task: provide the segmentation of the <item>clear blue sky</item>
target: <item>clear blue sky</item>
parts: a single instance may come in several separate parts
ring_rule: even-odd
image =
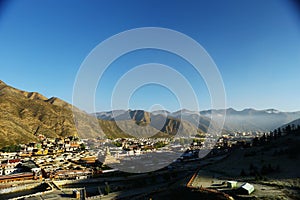
[[[273,108],[285,111],[291,111],[300,110],[300,14],[294,2],[286,0],[219,1],[215,0],[201,1],[161,1],[157,0],[147,1],[106,1],[29,0],[25,1],[7,1],[0,4],[0,79],[13,86],[28,91],[37,91],[48,97],[55,96],[72,103],[73,84],[81,63],[91,50],[102,41],[115,34],[133,28],[153,26],[169,28],[183,33],[193,38],[203,46],[214,60],[218,67],[223,78],[227,96],[227,106],[237,109],[241,109],[250,107],[258,109]],[[110,94],[115,83],[126,71],[137,65],[152,62],[167,64],[174,67],[189,79],[199,99],[201,109],[210,109],[210,100],[206,87],[202,80],[194,76],[189,64],[173,55],[165,52],[147,50],[139,52],[134,52],[119,59],[111,66],[103,78],[103,85],[99,85],[96,102],[98,110],[110,110]],[[148,110],[154,104],[161,104],[168,110],[178,110],[178,103],[171,92],[164,88],[153,85],[140,88],[131,98],[129,108],[140,108]]]

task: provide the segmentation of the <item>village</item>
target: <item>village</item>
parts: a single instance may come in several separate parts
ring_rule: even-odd
[[[86,151],[82,141],[74,137],[67,137],[69,138],[60,139],[42,138],[40,143],[21,144],[18,152],[5,152],[1,153],[0,162],[0,183],[10,182],[24,180],[48,178],[53,179],[69,179],[73,178],[78,179],[84,179],[92,176],[92,170],[90,167],[96,163],[96,157],[90,152]]]
[[[204,139],[199,137],[187,138],[178,138],[174,140],[167,138],[149,138],[145,139],[127,138],[120,138],[112,140],[99,138],[91,139],[81,139],[72,136],[64,138],[50,138],[40,135],[39,142],[32,142],[28,144],[22,144],[11,149],[7,148],[0,155],[0,194],[3,194],[31,188],[30,185],[36,186],[37,183],[41,184],[45,182],[75,181],[96,180],[100,177],[114,177],[118,172],[120,177],[128,176],[121,173],[118,168],[111,166],[116,166],[123,161],[136,159],[140,162],[138,158],[155,153],[166,152],[177,150],[182,155],[170,163],[164,163],[166,171],[157,173],[174,173],[179,170],[182,173],[190,168],[190,170],[196,170],[198,165],[192,163],[199,160],[199,150],[207,148],[212,148],[210,143],[205,143]],[[233,135],[224,135],[218,139],[213,148],[206,157],[217,160],[227,155],[233,147],[250,147],[252,144],[253,134],[239,134],[240,138]],[[212,136],[205,139],[212,140]]]
[[[131,138],[119,138],[114,140],[102,139],[81,139],[72,136],[64,138],[49,138],[39,135],[40,142],[34,142],[27,144],[20,144],[16,152],[2,152],[0,155],[0,183],[7,182],[11,182],[17,180],[40,179],[44,178],[60,180],[69,179],[85,179],[93,177],[93,175],[101,173],[105,170],[109,169],[108,165],[127,156],[139,156],[143,154],[160,151],[168,151],[176,148],[184,154],[178,159],[199,158],[194,152],[199,150],[205,148],[205,143],[201,138],[194,138],[189,140],[181,138],[176,141],[172,141],[168,138],[139,139]],[[245,135],[240,141],[228,135],[224,135],[218,140],[210,154],[221,154],[226,152],[235,145],[246,145],[250,146],[254,135]],[[98,157],[105,156],[109,153],[110,157],[100,161]],[[212,146],[207,146],[206,148],[213,148]]]

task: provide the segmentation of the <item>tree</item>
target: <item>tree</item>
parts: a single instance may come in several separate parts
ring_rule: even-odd
[[[270,140],[273,140],[274,138],[275,133],[271,131],[270,134]]]
[[[286,126],[286,133],[289,134],[291,133],[291,125],[290,124]]]
[[[281,137],[282,133],[281,128],[279,128],[277,129],[278,135],[278,137]]]
[[[245,170],[243,169],[242,168],[240,175],[241,176],[243,177],[246,176]]]
[[[267,134],[267,140],[268,142],[272,140],[273,138],[273,132],[271,130],[269,134]]]
[[[253,142],[253,146],[258,146],[259,144],[259,138],[257,136],[251,141]]]
[[[260,142],[262,144],[264,144],[266,141],[266,133],[264,133],[262,137],[261,135]]]
[[[295,131],[297,135],[298,134],[300,133],[300,125],[298,124]]]
[[[83,143],[80,144],[80,149],[84,151],[86,148],[85,144]]]
[[[11,145],[9,146],[3,147],[1,150],[1,151],[6,152],[19,152],[21,150],[21,146],[19,145]]]
[[[122,147],[122,142],[117,141],[113,143],[116,147]]]
[[[106,194],[109,194],[110,192],[110,187],[108,183],[109,182],[105,182],[105,190]]]

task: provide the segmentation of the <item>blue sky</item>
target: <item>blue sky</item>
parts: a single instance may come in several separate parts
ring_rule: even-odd
[[[300,14],[293,2],[283,0],[249,1],[174,1],[81,1],[30,0],[26,1],[7,1],[0,5],[0,79],[12,86],[28,91],[37,91],[48,97],[55,96],[72,103],[73,85],[81,63],[93,48],[104,40],[120,32],[130,29],[142,27],[162,27],[172,29],[184,33],[199,42],[211,56],[218,67],[223,79],[227,96],[227,107],[240,109],[252,107],[258,109],[273,108],[285,111],[291,111],[300,110],[300,77]],[[97,91],[96,100],[96,110],[110,110],[110,98],[111,92],[118,79],[134,66],[151,62],[167,64],[182,73],[191,83],[200,103],[200,109],[210,109],[210,98],[204,82],[200,77],[196,75],[187,62],[169,53],[155,50],[145,50],[130,53],[115,61],[100,81]],[[172,111],[179,109],[178,102],[173,94],[168,89],[155,85],[149,85],[136,90],[129,102],[129,108],[136,108],[149,110],[153,104],[160,104],[165,108]],[[88,106],[80,108],[89,111]]]

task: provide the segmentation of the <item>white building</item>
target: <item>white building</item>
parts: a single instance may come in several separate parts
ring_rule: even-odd
[[[254,190],[254,186],[248,183],[244,183],[239,189],[239,191],[241,194],[245,194],[250,195]]]
[[[227,181],[227,187],[230,188],[236,188],[237,186],[237,181]]]

